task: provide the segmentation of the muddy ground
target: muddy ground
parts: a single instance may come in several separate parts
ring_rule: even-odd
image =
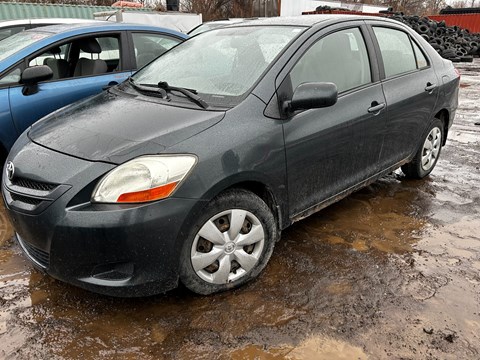
[[[12,239],[12,231],[2,207],[0,216],[0,358],[9,359],[353,359],[480,359],[480,126],[473,125],[480,120],[480,58],[475,63],[460,65],[462,80],[460,107],[446,147],[432,175],[423,181],[406,181],[399,171],[286,230],[266,270],[257,281],[233,292],[207,297],[196,296],[181,288],[160,296],[138,299],[121,299],[99,296],[56,281],[35,271],[25,259]]]

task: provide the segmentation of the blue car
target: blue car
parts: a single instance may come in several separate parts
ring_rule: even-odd
[[[111,86],[121,83],[136,70],[187,38],[185,34],[158,27],[129,24],[105,23],[97,24],[91,23],[47,26],[18,33],[0,41],[0,154],[2,163],[18,136],[33,123],[42,117],[64,106],[81,99],[98,93]]]

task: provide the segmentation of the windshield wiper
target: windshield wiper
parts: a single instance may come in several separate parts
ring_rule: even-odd
[[[189,99],[204,109],[209,109],[209,105],[200,97],[198,96],[196,91],[192,89],[190,89],[179,87],[171,86],[166,82],[159,82],[158,84],[158,88],[168,92],[175,91],[179,92],[184,95]]]
[[[129,83],[136,89],[140,91],[154,93],[158,94],[164,99],[170,100],[166,92],[178,91],[196,104],[204,109],[209,109],[210,107],[207,103],[196,94],[196,90],[185,88],[171,86],[166,82],[160,82],[156,85],[152,84],[139,84],[134,81],[133,78],[129,78]]]
[[[154,85],[150,85],[138,84],[131,78],[129,78],[129,83],[136,89],[140,91],[149,92],[158,94],[164,99],[168,98],[166,90],[162,88],[160,88]]]

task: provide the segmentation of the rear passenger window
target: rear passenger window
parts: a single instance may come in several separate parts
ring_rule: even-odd
[[[386,78],[417,69],[417,65],[415,55],[408,35],[402,31],[394,29],[381,27],[373,27],[379,45],[384,65]]]
[[[421,68],[426,67],[428,66],[428,62],[425,56],[416,43],[412,41],[412,44],[414,49],[417,62],[417,68]]]
[[[137,65],[137,69],[142,67],[168,50],[178,44],[180,40],[162,35],[155,34],[141,33],[133,33],[132,35],[135,51],[135,56]]]
[[[335,83],[339,92],[345,91],[371,82],[371,76],[369,60],[364,40],[360,31],[357,27],[349,29],[342,30],[326,36],[315,43],[303,56],[291,71],[290,76],[293,90],[299,85],[306,82],[330,82]]]

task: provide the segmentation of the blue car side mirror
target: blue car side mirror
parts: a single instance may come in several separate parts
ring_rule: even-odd
[[[25,85],[22,90],[22,94],[26,96],[34,94],[38,92],[38,83],[42,81],[50,80],[53,76],[53,72],[49,66],[43,65],[35,66],[26,68],[22,73],[20,82]]]

